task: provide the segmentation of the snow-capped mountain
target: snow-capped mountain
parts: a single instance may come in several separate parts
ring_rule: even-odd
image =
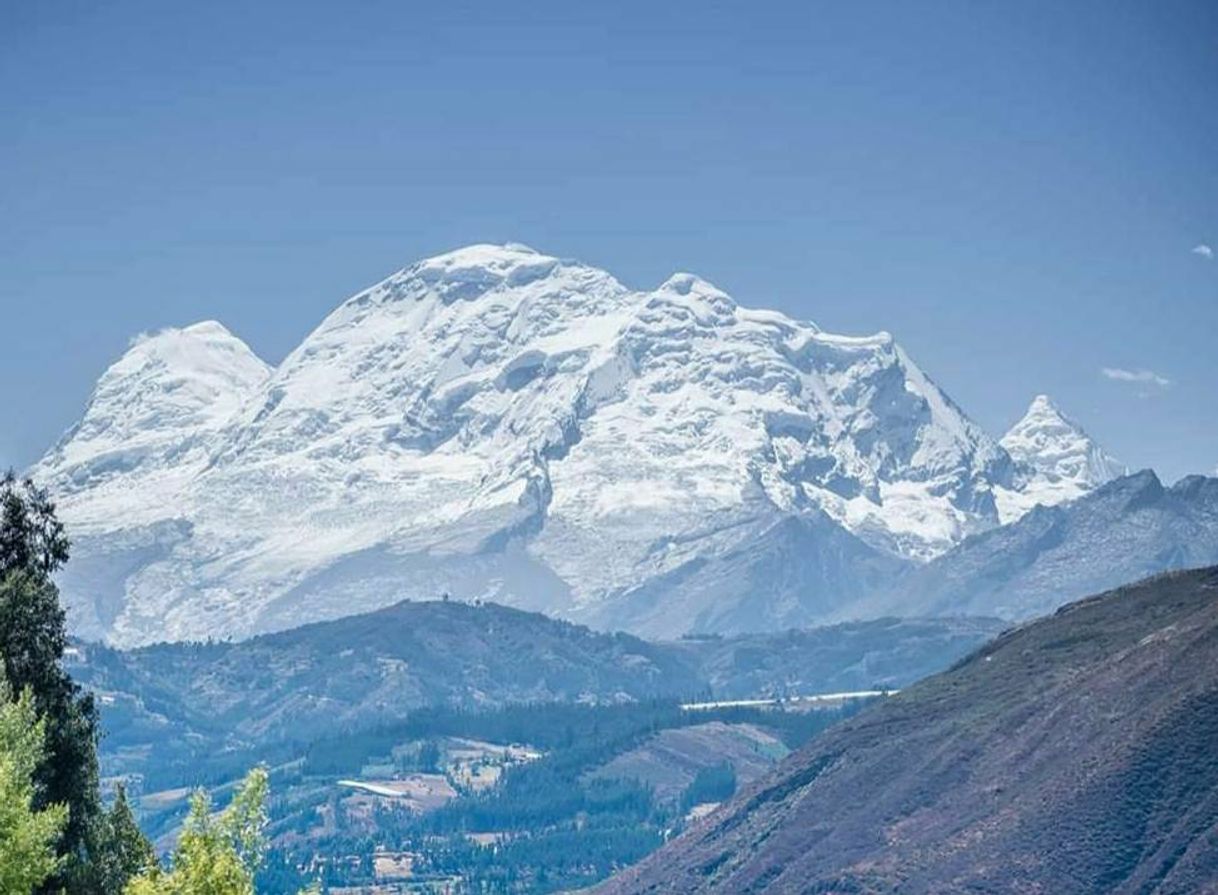
[[[246,345],[218,323],[211,321],[134,339],[128,351],[100,377],[82,418],[41,462],[37,470],[51,476],[57,493],[71,499],[72,509],[67,515],[75,529],[90,530],[132,525],[182,511],[174,504],[189,491],[190,482],[205,468],[219,436],[272,372]]]
[[[477,245],[419,262],[345,301],[273,371],[219,324],[208,323],[143,337],[101,378],[83,419],[33,470],[53,490],[75,541],[74,562],[62,584],[76,631],[122,643],[253,633],[378,607],[406,597],[481,596],[647,634],[782,627],[815,621],[910,563],[925,561],[1031,503],[1055,476],[1082,487],[1065,440],[1026,425],[1018,460],[967,418],[886,333],[860,339],[834,335],[776,312],[747,309],[696,275],[677,274],[653,291],[631,291],[602,270],[519,247]]]
[[[1166,488],[1152,471],[1145,470],[1110,481],[1066,505],[1037,507],[1015,522],[968,539],[938,559],[908,571],[875,595],[841,613],[843,617],[985,615],[1020,620],[1047,613],[1072,600],[1163,572],[1218,564],[1218,478],[1191,475]]]
[[[1127,468],[1109,455],[1076,423],[1063,415],[1048,396],[1043,394],[1035,397],[1024,416],[999,441],[1019,467],[1019,488],[1001,492],[998,505],[1003,522],[1013,521],[1037,505],[1050,506],[1073,500],[1109,481],[1127,474]]]

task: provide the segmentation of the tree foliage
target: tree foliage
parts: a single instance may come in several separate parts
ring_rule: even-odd
[[[36,712],[45,724],[45,752],[35,771],[35,808],[61,803],[68,807],[68,818],[57,848],[65,858],[58,881],[72,891],[87,891],[90,887],[85,879],[91,832],[101,812],[96,756],[97,716],[91,695],[82,692],[60,665],[66,642],[65,616],[50,576],[67,558],[68,543],[45,492],[28,481],[18,482],[9,472],[0,481],[0,655],[3,659],[3,671],[15,690],[30,690]]]
[[[117,789],[115,801],[99,825],[94,861],[94,874],[99,890],[106,895],[120,895],[129,880],[156,867],[158,863],[154,848],[139,828],[127,799],[124,787],[120,785]]]
[[[265,830],[267,822],[266,803],[269,777],[264,769],[256,768],[248,774],[231,803],[217,815],[213,816],[209,797],[204,790],[196,791],[191,802],[191,809],[168,871],[156,867],[132,880],[124,891],[129,895],[253,895],[255,874],[264,857],[266,845]]]
[[[56,855],[55,846],[67,819],[67,807],[60,804],[47,806],[39,810],[34,807],[36,789],[34,774],[43,757],[45,725],[35,714],[33,698],[27,688],[16,700],[12,699],[8,683],[0,676],[0,893],[24,893],[42,884],[59,866],[61,859]]]
[[[46,490],[38,487],[29,479],[19,481],[11,470],[0,476],[0,578],[13,571],[27,571],[47,578],[68,560],[69,544],[62,524],[56,516],[55,507]]]
[[[31,690],[36,710],[46,725],[46,753],[36,772],[39,805],[61,803],[69,806],[70,814],[61,845],[61,853],[74,857],[69,865],[82,862],[88,849],[90,827],[101,814],[96,753],[98,719],[92,696],[82,691],[59,665],[65,643],[64,618],[53,583],[27,571],[13,571],[0,581],[0,653],[3,657],[4,671],[14,688]]]
[[[118,816],[104,812],[99,794],[97,754],[98,716],[92,697],[75,683],[60,664],[67,642],[65,614],[51,576],[67,561],[69,543],[46,491],[28,480],[18,481],[10,471],[0,478],[0,668],[14,690],[28,692],[44,730],[44,748],[33,770],[33,806],[36,811],[62,805],[68,812],[58,839],[55,875],[45,886],[46,891],[64,890],[70,895],[117,895],[128,875],[128,857],[152,850],[146,841],[135,842],[137,831],[124,800]],[[110,855],[110,848],[126,849],[129,855]],[[110,827],[114,821],[122,827],[116,831]]]

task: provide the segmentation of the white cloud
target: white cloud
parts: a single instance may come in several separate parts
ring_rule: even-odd
[[[1201,243],[1191,248],[1191,253],[1199,256],[1207,260],[1213,260],[1214,256],[1214,251],[1212,247],[1205,243]]]
[[[1106,367],[1101,369],[1101,373],[1105,378],[1115,381],[1155,386],[1165,388],[1171,385],[1171,380],[1153,371],[1144,369],[1136,370],[1131,370],[1120,368]]]

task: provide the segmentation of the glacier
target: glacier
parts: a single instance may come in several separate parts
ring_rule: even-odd
[[[1043,506],[1073,500],[1123,471],[1045,398],[999,442],[973,423],[886,332],[864,337],[834,335],[775,311],[749,309],[695,274],[678,273],[650,292],[629,289],[603,270],[512,244],[470,246],[410,265],[342,303],[274,369],[217,322],[141,336],[100,379],[82,417],[30,472],[53,492],[74,541],[73,559],[61,582],[73,632],[126,646],[153,641],[245,636],[377,608],[407,598],[491,599],[584,622],[654,636],[787,628],[828,618],[904,570],[931,561],[965,539]]]

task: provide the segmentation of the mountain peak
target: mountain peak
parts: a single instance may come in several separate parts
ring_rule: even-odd
[[[1001,443],[1017,462],[1027,464],[1047,477],[1074,480],[1091,488],[1124,474],[1125,467],[1106,454],[1079,424],[1064,414],[1047,394],[1038,394],[1031,402],[1026,413],[1001,439]]]
[[[99,381],[91,406],[106,395],[115,399],[159,401],[171,393],[191,403],[206,404],[234,389],[244,392],[265,380],[271,370],[246,344],[223,325],[215,320],[205,320],[181,328],[171,327],[137,336],[122,357],[107,369]],[[155,382],[157,387],[141,389],[134,387],[137,382]]]
[[[1007,501],[1020,504],[1003,512],[1004,518],[1013,518],[1036,504],[1052,505],[1072,499],[1126,473],[1126,467],[1112,457],[1076,422],[1062,412],[1047,394],[1038,394],[1032,400],[1025,414],[1001,439],[1000,443],[1021,468],[1024,480],[1023,493]]]
[[[1086,432],[1063,412],[1049,395],[1042,393],[1033,398],[1024,414],[1003,437],[1005,447],[1008,441],[1014,448],[1012,455],[1018,460],[1026,460],[1038,454],[1037,446],[1059,438],[1067,432],[1087,437]],[[1015,456],[1024,451],[1028,456]]]
[[[219,322],[208,320],[180,328],[172,327],[135,337],[124,354],[101,375],[82,418],[39,465],[39,474],[49,474],[62,494],[89,489],[107,481],[132,480],[130,474],[169,468],[185,472],[205,456],[204,441],[227,425],[248,398],[268,379],[271,370],[248,346]]]
[[[725,293],[713,284],[698,275],[687,272],[676,272],[661,285],[657,291],[673,292],[682,295],[699,295],[715,297],[727,297]]]
[[[176,541],[164,563],[114,555],[115,597],[76,599],[104,610],[92,633],[131,643],[154,636],[250,633],[377,605],[387,593],[485,595],[670,636],[684,624],[753,625],[755,616],[803,624],[824,610],[807,593],[846,598],[862,583],[849,568],[930,558],[998,521],[993,492],[1013,479],[1011,459],[885,333],[861,338],[836,336],[777,312],[740,306],[722,290],[694,274],[676,273],[655,291],[633,291],[599,268],[513,244],[482,243],[417,261],[341,303],[273,372],[213,320],[144,337],[101,379],[82,423],[39,470],[61,497],[68,523],[134,543],[127,530],[173,520]],[[836,546],[743,610],[753,570],[726,558],[806,555],[805,531],[825,529]],[[653,610],[634,597],[665,581],[667,603]],[[182,584],[166,597],[165,575]]]
[[[1049,413],[1060,416],[1060,411],[1055,403],[1049,395],[1040,393],[1033,398],[1025,415],[1042,414]]]
[[[411,268],[433,268],[494,267],[514,264],[523,259],[533,259],[544,256],[536,250],[521,243],[508,242],[503,244],[487,243],[475,243],[459,247],[416,262]]]
[[[187,326],[181,329],[182,334],[208,338],[236,338],[227,327],[215,319],[207,319]]]
[[[156,331],[140,333],[132,339],[127,354],[155,351],[174,344],[191,342],[196,343],[237,343],[249,352],[248,347],[223,324],[213,319],[207,319],[181,327],[166,327]]]
[[[476,243],[417,261],[348,300],[346,305],[357,308],[409,299],[421,299],[430,294],[446,304],[470,301],[503,288],[519,286],[544,279],[566,267],[582,268],[583,266],[543,254],[528,246],[518,243],[497,244]]]

